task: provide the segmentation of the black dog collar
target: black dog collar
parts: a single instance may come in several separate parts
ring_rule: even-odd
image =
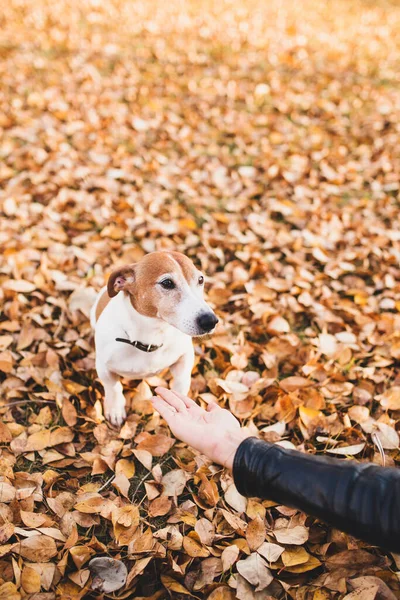
[[[120,338],[116,338],[116,341],[126,343],[144,352],[148,353],[153,352],[157,350],[162,347],[162,344],[158,346],[156,345],[150,345],[152,344],[146,345],[144,344],[139,341],[134,341],[132,342],[128,339]]]

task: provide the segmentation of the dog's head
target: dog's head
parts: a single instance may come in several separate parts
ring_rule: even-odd
[[[212,332],[219,320],[204,300],[204,277],[188,257],[178,252],[168,251],[152,252],[145,256],[137,263],[122,267],[111,273],[107,287],[108,295],[112,298],[122,291],[129,295],[133,307],[140,313],[148,317],[161,319],[188,335],[193,336],[200,336]]]

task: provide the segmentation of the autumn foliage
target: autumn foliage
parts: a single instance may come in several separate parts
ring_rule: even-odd
[[[399,464],[400,380],[400,338],[399,95],[400,5],[389,0],[286,1],[276,0],[166,1],[156,0],[12,0],[2,3],[0,18],[0,182],[1,304],[0,333],[0,600],[110,598],[241,600],[393,600],[400,597],[400,557],[382,552],[293,509],[238,495],[230,474],[174,439],[149,402],[155,384],[168,383],[167,373],[143,382],[124,382],[130,415],[120,431],[108,426],[102,415],[102,390],[94,369],[94,348],[88,315],[93,299],[112,269],[156,249],[171,248],[187,253],[208,276],[207,296],[222,321],[212,339],[197,343],[191,395],[200,403],[213,399],[228,408],[261,438],[303,451],[389,465]]]

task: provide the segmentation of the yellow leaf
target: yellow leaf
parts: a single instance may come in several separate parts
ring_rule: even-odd
[[[41,584],[41,580],[40,576],[33,568],[29,566],[25,566],[22,571],[21,578],[21,584],[26,593],[32,594],[37,593],[40,591]]]
[[[17,588],[14,583],[8,582],[1,584],[0,587],[0,600],[21,600],[21,595],[17,590]]]
[[[91,557],[95,552],[94,550],[85,546],[75,546],[71,547],[69,551],[73,561],[77,569],[81,569],[81,568]]]
[[[12,371],[13,367],[13,359],[12,355],[10,351],[5,351],[0,353],[0,371],[1,371],[5,373],[9,373]]]
[[[190,556],[194,558],[202,557],[203,558],[208,557],[210,553],[206,548],[202,546],[202,544],[193,538],[188,536],[183,537],[183,547],[186,553]]]
[[[116,475],[122,473],[129,479],[133,477],[135,473],[135,466],[134,462],[127,459],[122,459],[118,460],[115,466],[115,471]]]
[[[303,564],[308,562],[310,556],[303,547],[298,547],[300,548],[295,548],[291,550],[286,550],[282,553],[281,557],[283,564],[287,567],[295,566],[298,565]]]
[[[83,513],[92,514],[96,514],[101,513],[104,508],[109,504],[109,501],[98,494],[96,494],[80,502],[75,505],[75,509]]]
[[[284,570],[293,573],[301,573],[309,571],[315,569],[321,565],[321,563],[318,559],[313,556],[311,556],[311,554],[309,559],[306,563],[299,565],[288,567]]]
[[[322,416],[323,414],[321,411],[303,406],[299,406],[299,413],[301,421],[302,421],[306,428],[308,428],[313,421],[318,418]]]
[[[191,593],[181,584],[177,581],[171,577],[167,575],[162,575],[161,578],[162,583],[166,589],[170,591],[187,595],[191,595]]]

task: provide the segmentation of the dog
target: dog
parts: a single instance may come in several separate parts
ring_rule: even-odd
[[[115,426],[121,426],[126,417],[125,400],[119,377],[134,379],[144,379],[169,367],[173,377],[172,389],[185,395],[189,392],[194,361],[194,352],[192,338],[212,333],[218,322],[218,318],[204,300],[204,276],[184,254],[173,251],[157,251],[148,254],[136,263],[121,267],[112,272],[105,287],[99,293],[91,310],[91,324],[95,334],[96,370],[104,388],[104,413],[107,420]]]

